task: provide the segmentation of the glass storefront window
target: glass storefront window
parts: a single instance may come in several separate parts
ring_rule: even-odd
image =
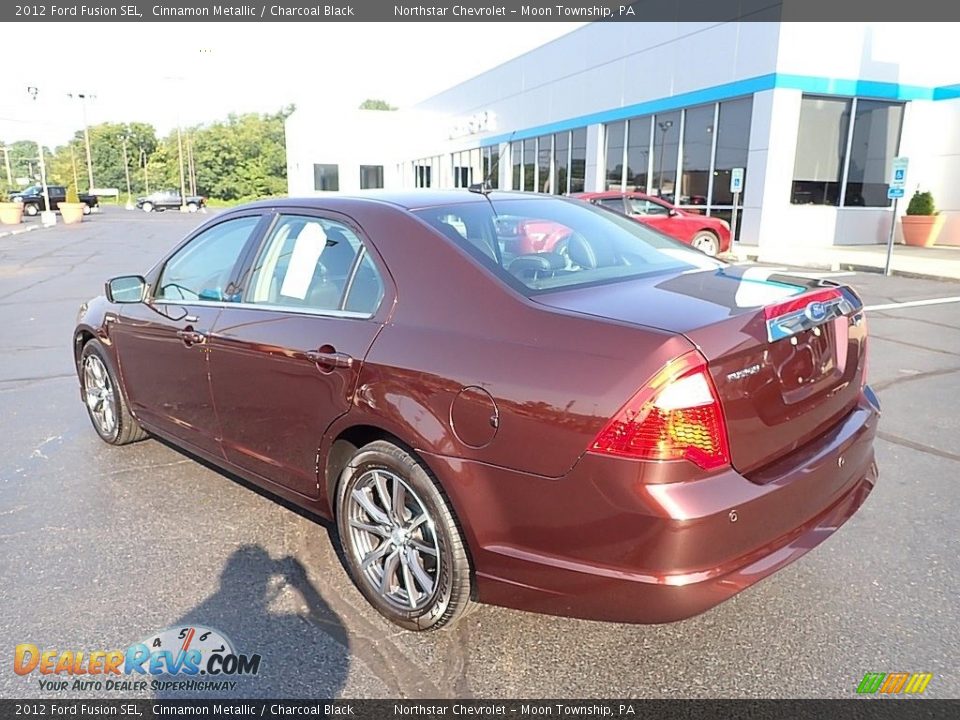
[[[380,189],[384,187],[384,174],[382,165],[360,165],[360,185],[361,189]]]
[[[586,149],[586,128],[580,128],[572,131],[571,136],[570,174],[569,193],[583,192],[585,187]]]
[[[652,193],[672,203],[676,194],[677,157],[679,149],[680,133],[680,114],[679,111],[654,115],[654,180]]]
[[[511,144],[512,181],[511,189],[516,190],[522,190],[522,174],[521,170],[522,166],[522,143],[518,141]]]
[[[844,155],[848,132],[852,101],[847,99],[803,97],[802,101],[796,151],[791,201],[794,204],[839,205]]]
[[[569,157],[569,148],[570,132],[562,132],[554,135],[554,156],[555,178],[553,189],[554,194],[565,194],[569,191],[567,187],[569,175],[568,169]]]
[[[692,108],[685,110],[683,137],[682,168],[680,195],[677,199],[677,205],[704,206],[708,204],[711,158],[713,142],[715,105],[711,105]]]
[[[538,158],[537,162],[538,168],[537,192],[546,193],[552,192],[552,156],[553,152],[552,143],[553,137],[550,135],[538,137]]]
[[[719,123],[712,193],[712,205],[732,205],[733,198],[729,188],[732,168],[744,168],[743,189],[746,186],[749,174],[746,170],[747,166],[752,110],[752,96],[720,103],[718,115]]]
[[[523,183],[522,190],[529,192],[536,192],[536,138],[531,138],[523,141]]]
[[[877,207],[888,207],[891,201],[886,196],[893,160],[897,152],[903,116],[903,105],[884,102],[856,99],[854,115],[854,126],[849,153],[849,164],[843,202],[844,206]]]
[[[606,139],[606,173],[605,190],[623,190],[623,160],[625,145],[625,121],[620,121],[606,125],[605,135]]]
[[[650,157],[650,116],[631,119],[628,124],[627,171],[627,190],[647,193],[648,172]]]

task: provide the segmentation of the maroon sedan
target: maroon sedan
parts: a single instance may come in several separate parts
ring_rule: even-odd
[[[731,233],[729,224],[721,219],[683,210],[659,198],[636,192],[607,191],[603,192],[577,193],[571,196],[620,212],[659,231],[712,256],[729,251],[731,243]]]
[[[425,192],[262,201],[219,214],[191,234],[145,274],[113,278],[102,295],[83,305],[73,339],[82,398],[101,439],[118,446],[153,434],[326,518],[335,518],[351,575],[370,603],[391,621],[411,630],[435,629],[459,618],[473,601],[577,617],[648,623],[680,620],[704,611],[796,559],[828,537],[860,507],[877,480],[873,443],[880,409],[865,379],[866,326],[861,301],[849,287],[726,265],[620,216],[578,201],[521,193]],[[569,229],[565,252],[512,252],[501,218],[555,223]]]

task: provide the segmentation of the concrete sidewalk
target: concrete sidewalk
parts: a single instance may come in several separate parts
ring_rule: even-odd
[[[768,249],[755,246],[735,246],[730,253],[740,261],[746,260],[834,271],[843,270],[854,270],[883,273],[886,259],[886,245],[862,245],[857,246],[835,246],[823,248],[794,249],[784,248]],[[890,271],[896,275],[960,281],[960,247],[950,246],[916,247],[899,244],[894,246]]]

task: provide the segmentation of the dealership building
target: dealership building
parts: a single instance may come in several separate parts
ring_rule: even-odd
[[[960,27],[950,23],[592,23],[411,107],[395,111],[334,112],[319,105],[299,107],[287,120],[288,183],[291,196],[370,188],[462,188],[487,178],[495,188],[562,194],[586,190],[635,190],[661,196],[682,207],[730,220],[737,204],[739,241],[768,248],[884,243],[894,217],[888,189],[894,157],[907,157],[906,201],[915,189],[931,191],[945,221],[939,242],[960,245],[960,64],[955,53]],[[743,168],[742,194],[733,195],[731,178]]]

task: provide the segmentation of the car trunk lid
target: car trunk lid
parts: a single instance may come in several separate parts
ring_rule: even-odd
[[[745,476],[820,436],[856,405],[862,381],[866,334],[861,301],[850,288],[827,281],[791,276],[766,268],[727,266],[716,269],[694,271],[668,277],[660,276],[537,295],[532,299],[550,307],[681,333],[696,345],[705,358],[721,401],[728,430],[732,465]]]

